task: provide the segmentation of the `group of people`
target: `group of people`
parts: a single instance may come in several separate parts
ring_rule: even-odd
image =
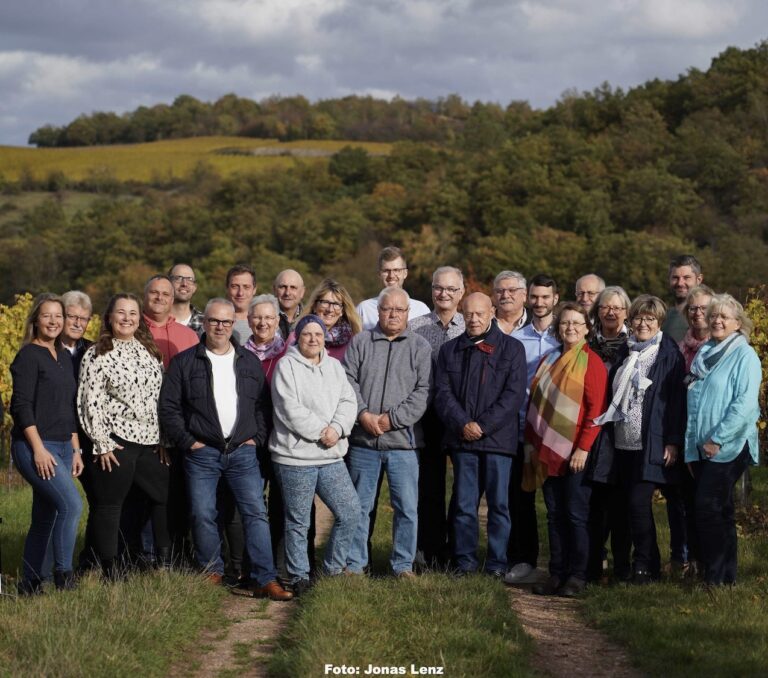
[[[661,560],[652,510],[653,493],[660,488],[666,497],[671,535],[671,567],[681,573],[698,571],[708,584],[733,583],[736,575],[735,481],[758,458],[757,429],[761,363],[748,342],[751,324],[737,300],[704,287],[700,264],[691,256],[676,257],[669,266],[674,306],[647,294],[630,301],[625,291],[590,273],[576,281],[575,300],[562,302],[554,279],[504,270],[494,278],[492,294],[466,293],[460,269],[440,266],[432,277],[432,310],[406,293],[407,263],[400,249],[388,246],[379,255],[380,295],[356,305],[343,285],[326,278],[305,299],[304,281],[295,270],[280,272],[270,294],[257,294],[256,272],[242,264],[228,270],[224,296],[209,300],[202,311],[191,305],[197,285],[193,268],[183,263],[147,281],[142,298],[123,292],[110,298],[96,343],[83,339],[93,308],[85,293],[39,294],[27,319],[23,344],[12,365],[12,460],[33,489],[32,521],[25,544],[20,593],[36,594],[51,576],[57,588],[75,587],[74,550],[82,503],[73,478],[80,477],[90,508],[79,568],[99,567],[108,580],[125,576],[126,555],[143,531],[158,568],[171,567],[189,555],[210,581],[222,584],[234,567],[235,583],[262,597],[285,601],[306,591],[315,579],[314,498],[317,494],[335,516],[320,571],[327,576],[356,576],[368,571],[379,492],[386,473],[393,515],[391,571],[407,579],[428,568],[448,568],[458,577],[480,570],[509,584],[532,582],[539,555],[534,493],[541,487],[546,505],[550,549],[549,578],[534,585],[534,593],[573,596],[602,575],[609,536],[615,579],[643,584],[661,577]],[[480,563],[478,506],[484,493],[488,509],[486,558]],[[453,466],[453,490],[446,501],[447,458]]]

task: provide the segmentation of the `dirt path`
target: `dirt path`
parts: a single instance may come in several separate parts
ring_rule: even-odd
[[[173,678],[192,676],[203,677],[236,675],[245,678],[260,678],[267,675],[267,663],[274,649],[276,641],[284,629],[294,609],[294,603],[254,599],[244,590],[242,595],[230,595],[225,601],[223,611],[228,623],[223,629],[210,629],[204,632],[198,642],[196,656],[191,660],[195,667],[190,671],[189,664],[185,661],[185,667],[171,672]],[[324,504],[316,498],[316,546],[325,541],[333,523],[333,517]]]
[[[549,596],[538,596],[523,588],[509,588],[512,607],[517,614],[525,631],[537,642],[533,663],[535,668],[545,674],[557,678],[563,677],[586,676],[601,678],[640,678],[643,674],[632,667],[627,655],[622,649],[611,642],[599,631],[586,625],[579,612],[579,601]]]

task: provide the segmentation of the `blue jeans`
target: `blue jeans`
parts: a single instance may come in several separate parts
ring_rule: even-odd
[[[335,522],[325,550],[323,569],[327,574],[336,575],[341,573],[346,564],[348,552],[360,521],[360,503],[344,462],[339,461],[325,465],[299,466],[276,463],[272,464],[282,492],[285,515],[285,546],[287,569],[292,582],[309,579],[310,569],[307,547],[307,536],[309,531],[311,510],[315,492],[335,516]]]
[[[390,493],[391,504],[394,511],[393,524],[393,543],[390,562],[393,571],[396,575],[412,569],[416,552],[417,534],[418,484],[419,471],[418,456],[416,450],[390,450],[382,451],[359,447],[351,447],[348,454],[350,475],[360,501],[361,519],[348,556],[347,564],[350,571],[361,573],[368,563],[367,543],[369,524],[369,514],[374,506],[378,479],[382,466],[386,472]]]
[[[71,473],[73,452],[70,441],[43,441],[44,446],[53,456],[58,464],[55,468],[55,476],[47,480],[40,478],[35,467],[32,449],[25,440],[12,440],[12,458],[21,476],[32,486],[33,492],[31,523],[25,542],[23,558],[23,575],[26,581],[40,580],[49,574],[44,571],[44,562],[49,543],[52,539],[54,568],[60,572],[72,571],[72,562],[80,516],[82,511],[82,501]]]
[[[241,515],[245,534],[246,549],[251,561],[251,577],[261,587],[276,579],[269,527],[263,493],[264,483],[255,446],[244,444],[226,455],[208,446],[186,453],[184,463],[190,507],[190,519],[195,543],[195,556],[199,565],[216,574],[224,574],[224,565],[221,553],[221,539],[217,522],[216,496],[219,479],[223,477],[231,490]]]
[[[569,471],[563,476],[551,476],[544,482],[542,490],[547,509],[547,515],[550,549],[550,560],[549,567],[550,575],[559,577],[563,582],[569,577],[574,577],[583,581],[587,581],[587,570],[590,552],[590,509],[591,487],[585,479],[585,472],[573,473]]]
[[[487,530],[488,544],[485,570],[489,572],[506,571],[507,565],[506,553],[511,527],[508,499],[512,457],[500,454],[453,450],[451,456],[454,469],[453,498],[454,509],[453,520],[454,539],[453,556],[455,566],[462,572],[475,572],[478,568],[477,552],[479,539],[478,505],[484,491],[488,510]]]

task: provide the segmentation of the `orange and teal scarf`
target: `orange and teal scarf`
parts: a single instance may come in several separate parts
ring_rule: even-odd
[[[532,445],[534,462],[539,482],[549,476],[560,476],[566,473],[568,461],[572,453],[578,425],[584,390],[584,384],[588,363],[588,352],[584,340],[566,352],[554,351],[542,359],[531,385],[531,397],[526,419],[526,441]]]

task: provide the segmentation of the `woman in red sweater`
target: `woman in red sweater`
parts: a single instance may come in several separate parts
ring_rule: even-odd
[[[565,302],[557,308],[553,325],[555,336],[562,344],[561,349],[552,352],[542,360],[531,385],[531,396],[526,425],[526,443],[533,446],[532,454],[539,478],[543,479],[543,493],[546,504],[550,550],[549,580],[534,587],[532,592],[543,595],[575,596],[585,589],[590,548],[589,529],[589,510],[591,489],[584,472],[587,456],[599,432],[594,420],[604,410],[607,380],[607,371],[600,357],[585,343],[592,325],[585,310],[575,302]]]

